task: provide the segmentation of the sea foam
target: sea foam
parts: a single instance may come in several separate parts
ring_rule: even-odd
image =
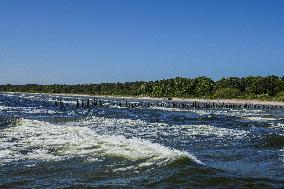
[[[99,135],[93,130],[87,127],[75,126],[59,125],[41,121],[25,119],[21,119],[18,125],[7,128],[1,131],[0,144],[0,164],[4,165],[12,162],[24,160],[53,161],[58,161],[76,157],[82,157],[89,161],[103,160],[105,158],[117,157],[126,159],[132,161],[143,161],[135,166],[137,167],[135,168],[156,165],[165,165],[181,158],[187,158],[197,163],[202,164],[196,157],[188,153],[166,147],[160,144],[137,138],[127,138],[123,136],[107,135]]]
[[[176,136],[185,135],[189,137],[202,136],[206,136],[211,139],[215,138],[225,138],[240,139],[246,137],[249,133],[249,131],[238,129],[233,129],[222,127],[218,127],[210,125],[200,124],[202,125],[177,125],[173,124],[173,125],[161,122],[147,122],[143,120],[139,119],[133,120],[135,119],[122,119],[99,117],[95,116],[91,116],[91,117],[85,120],[81,120],[80,122],[68,123],[67,124],[71,125],[86,126],[90,127],[101,132],[105,130],[106,134],[110,130],[114,131],[119,134],[130,135],[128,136],[139,135],[152,137],[156,137],[158,135],[163,136],[167,136],[171,135]]]

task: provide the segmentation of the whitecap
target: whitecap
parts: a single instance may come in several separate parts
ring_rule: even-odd
[[[25,119],[21,119],[19,125],[7,128],[2,130],[0,141],[0,164],[5,164],[17,161],[25,160],[54,161],[58,161],[76,157],[82,157],[89,161],[95,161],[110,157],[120,157],[132,161],[143,161],[135,166],[138,168],[141,167],[156,165],[165,165],[181,158],[188,158],[197,163],[203,164],[196,157],[186,152],[169,148],[160,144],[137,138],[126,138],[125,136],[109,135],[99,135],[93,130],[87,127],[60,125],[53,124],[41,121]],[[22,153],[24,151],[27,153]]]
[[[284,124],[282,123],[279,123],[275,124],[270,124],[271,126],[269,127],[276,128],[284,128]]]
[[[181,125],[180,128],[183,128],[187,130],[182,132],[184,133],[184,134],[192,136],[214,136],[218,138],[225,138],[230,137],[236,139],[240,139],[246,137],[249,133],[249,132],[244,130],[240,130],[225,128],[221,128],[209,125]]]
[[[103,132],[108,133],[108,130],[117,134],[132,136],[139,136],[152,138],[158,136],[170,136],[168,135],[176,136],[185,135],[190,137],[199,136],[207,136],[211,139],[221,138],[226,139],[224,138],[240,139],[246,137],[249,133],[249,131],[238,129],[233,129],[208,125],[171,125],[166,123],[160,122],[147,122],[140,119],[122,119],[99,117],[93,116],[89,118],[78,122],[71,122],[66,124],[70,125],[87,126],[96,130]]]
[[[271,117],[265,117],[255,116],[251,116],[249,117],[243,117],[243,119],[254,121],[260,122],[275,121],[278,119]]]

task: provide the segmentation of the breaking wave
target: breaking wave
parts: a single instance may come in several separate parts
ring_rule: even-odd
[[[157,143],[153,143],[147,140],[136,138],[127,138],[123,136],[109,135],[98,135],[92,128],[77,126],[59,125],[41,121],[25,119],[22,119],[15,125],[2,130],[0,140],[0,165],[3,165],[17,161],[27,160],[46,161],[58,161],[76,157],[81,157],[89,161],[98,161],[103,160],[106,158],[120,158],[129,160],[135,162],[140,162],[130,169],[146,167],[155,165],[162,166],[178,160],[186,158],[197,163],[202,164],[202,162],[189,153],[166,147]]]
[[[233,129],[222,127],[218,127],[210,125],[201,124],[195,125],[173,125],[165,123],[159,122],[147,122],[140,119],[135,120],[131,119],[120,119],[92,116],[87,119],[83,120],[79,122],[72,122],[66,124],[71,125],[85,126],[92,127],[92,129],[97,130],[101,132],[108,129],[114,131],[118,134],[122,134],[126,135],[128,134],[131,136],[135,135],[138,136],[142,135],[143,136],[155,136],[159,135],[166,136],[171,135],[176,136],[185,135],[189,137],[204,136],[216,138],[226,138],[241,139],[246,137],[249,133],[249,131],[238,129]],[[110,129],[115,128],[116,129]]]

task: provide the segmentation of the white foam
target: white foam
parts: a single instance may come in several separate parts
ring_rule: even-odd
[[[174,112],[190,112],[200,115],[209,115],[215,111],[212,110],[207,110],[203,109],[205,110],[199,109],[187,109],[177,108],[161,107],[150,107],[150,109],[159,110]]]
[[[263,110],[256,110],[244,109],[240,110],[230,109],[219,110],[209,109],[182,109],[176,108],[156,107],[152,107],[152,109],[157,109],[166,111],[185,112],[192,112],[202,116],[210,116],[211,114],[216,115],[220,115],[237,117],[242,119],[247,120],[259,122],[263,122],[274,121],[279,120],[277,119],[272,117],[268,117],[272,115],[267,114],[263,114]]]
[[[3,110],[10,112],[18,112],[32,114],[51,114],[60,113],[53,110],[43,108],[31,107],[14,107],[0,106],[0,111],[4,111]]]
[[[248,109],[236,110],[231,109],[229,110],[220,110],[214,111],[214,110],[210,113],[217,115],[221,115],[232,116],[240,118],[246,120],[254,121],[259,122],[263,122],[274,121],[279,120],[273,117],[269,114],[265,114],[264,115],[263,110],[246,110]]]
[[[176,108],[164,107],[152,106],[148,108],[151,109],[157,110],[170,111],[177,111],[178,112],[183,111],[187,111],[189,110]]]
[[[25,160],[57,161],[74,157],[86,157],[86,159],[92,161],[109,157],[119,157],[134,161],[139,160],[145,161],[135,167],[141,167],[155,165],[163,165],[184,157],[189,158],[198,163],[202,163],[191,154],[166,147],[159,144],[137,138],[132,138],[128,139],[123,136],[99,135],[92,129],[85,127],[76,126],[56,125],[35,120],[21,119],[19,126],[10,127],[1,131],[0,146],[0,164],[6,164],[14,161]],[[27,151],[28,153],[22,155],[21,151]]]
[[[184,129],[186,129],[186,131],[183,130],[182,132],[187,135],[194,136],[214,136],[218,138],[223,138],[228,137],[236,139],[240,139],[246,137],[249,132],[248,131],[240,130],[225,128],[221,128],[209,125],[181,125],[180,127]]]
[[[271,124],[271,127],[276,128],[284,128],[284,124],[282,123],[278,123],[275,125],[276,124]]]
[[[279,150],[280,154],[280,159],[284,164],[284,148],[283,148]]]
[[[146,122],[139,119],[135,120],[129,119],[122,119],[108,118],[92,116],[88,119],[78,122],[70,123],[66,123],[70,125],[87,126],[101,133],[107,133],[111,132],[119,135],[123,135],[131,137],[134,136],[146,138],[156,138],[157,136],[164,137],[168,136],[177,137],[184,135],[193,138],[197,136],[203,136],[202,140],[225,139],[241,139],[246,137],[249,132],[244,130],[238,129],[233,129],[221,127],[217,127],[209,125],[170,125],[166,123],[158,122]],[[207,136],[207,139],[203,138]]]
[[[27,107],[18,107],[17,109],[23,113],[34,114],[54,114],[57,113],[53,110],[51,110],[43,108]]]
[[[278,119],[271,117],[264,117],[256,116],[252,116],[250,117],[242,117],[245,119],[253,121],[262,122],[272,121],[276,121]]]
[[[17,94],[13,92],[7,92],[5,93],[1,93],[1,95],[9,97],[16,96]]]
[[[0,111],[7,110],[10,108],[2,105],[0,105]]]

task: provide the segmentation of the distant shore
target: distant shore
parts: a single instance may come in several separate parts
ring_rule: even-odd
[[[276,101],[264,101],[253,99],[252,100],[248,99],[210,99],[190,98],[178,98],[174,97],[170,100],[172,101],[179,102],[194,102],[194,101],[202,103],[216,103],[237,104],[248,104],[261,105],[284,106],[284,102]],[[150,97],[130,96],[124,96],[104,95],[98,95],[80,94],[60,93],[37,93],[17,92],[0,92],[0,93],[9,94],[43,94],[47,95],[68,96],[88,97],[103,98],[113,98],[122,99],[143,100],[153,100],[162,101],[167,100],[166,98],[162,97]]]

